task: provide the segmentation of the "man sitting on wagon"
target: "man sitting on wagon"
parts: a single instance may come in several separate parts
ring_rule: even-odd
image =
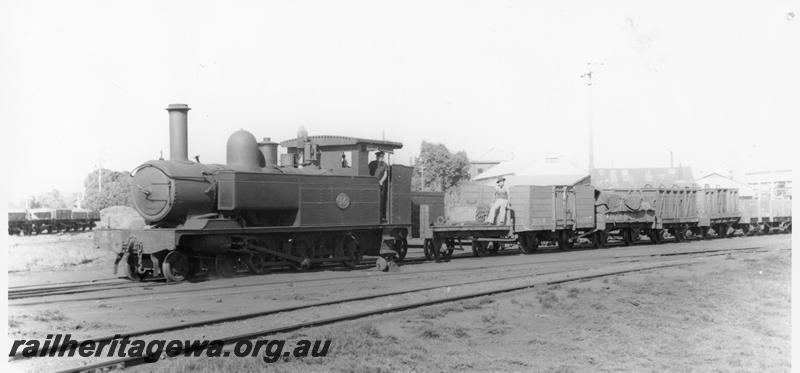
[[[506,215],[507,210],[510,206],[510,194],[509,190],[505,185],[505,177],[501,177],[497,180],[494,192],[495,200],[486,218],[486,223],[495,224],[496,219],[498,225],[506,225]]]

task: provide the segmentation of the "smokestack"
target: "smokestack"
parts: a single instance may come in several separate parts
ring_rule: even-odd
[[[262,142],[258,142],[258,148],[262,154],[263,160],[262,168],[268,168],[277,166],[277,159],[278,143],[271,141],[270,137],[265,137]]]
[[[170,161],[176,161],[189,162],[188,157],[188,111],[191,109],[185,104],[170,104],[166,110],[169,112],[170,140]]]

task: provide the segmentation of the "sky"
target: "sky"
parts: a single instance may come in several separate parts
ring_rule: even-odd
[[[589,123],[594,125],[595,167],[667,167],[673,151],[675,164],[692,166],[699,173],[793,168],[793,134],[798,122],[800,47],[800,4],[796,1],[532,1],[73,1],[3,1],[0,5],[0,112],[7,172],[2,194],[12,200],[54,189],[67,193],[81,191],[84,178],[100,164],[108,169],[127,170],[169,151],[167,104],[189,104],[189,155],[207,163],[225,163],[225,139],[239,128],[278,141],[293,138],[301,125],[312,135],[330,134],[399,141],[406,145],[392,157],[395,163],[406,163],[419,152],[421,141],[443,143],[452,151],[464,150],[473,159],[496,147],[522,158],[563,157],[587,167]],[[581,75],[592,70],[592,87]]]

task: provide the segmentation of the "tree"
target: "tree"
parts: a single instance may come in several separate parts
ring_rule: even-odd
[[[132,206],[133,204],[131,193],[132,183],[132,178],[128,172],[121,172],[105,169],[90,173],[86,178],[84,182],[85,189],[84,198],[82,204],[83,208],[96,211],[113,206]],[[101,172],[102,178],[102,189],[98,183],[98,172]]]
[[[453,153],[450,152],[445,145],[430,143],[423,141],[421,147],[420,155],[416,162],[414,169],[414,176],[412,179],[412,187],[416,190],[421,190],[421,186],[423,182],[426,191],[434,190],[445,191],[470,178],[469,169],[469,161],[464,151]],[[424,180],[422,178],[424,169]]]
[[[53,209],[60,208],[67,208],[69,204],[66,199],[59,190],[54,189],[50,191],[32,198],[29,207],[32,208],[49,208]]]

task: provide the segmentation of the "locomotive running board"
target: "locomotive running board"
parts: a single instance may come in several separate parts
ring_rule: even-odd
[[[289,226],[255,227],[219,228],[208,228],[196,230],[194,229],[184,229],[180,227],[173,229],[177,235],[198,235],[221,234],[239,234],[244,235],[276,233],[313,232],[348,231],[371,230],[388,230],[400,228],[412,229],[410,224],[377,224],[375,225],[353,225],[331,226],[301,226],[303,227]]]

